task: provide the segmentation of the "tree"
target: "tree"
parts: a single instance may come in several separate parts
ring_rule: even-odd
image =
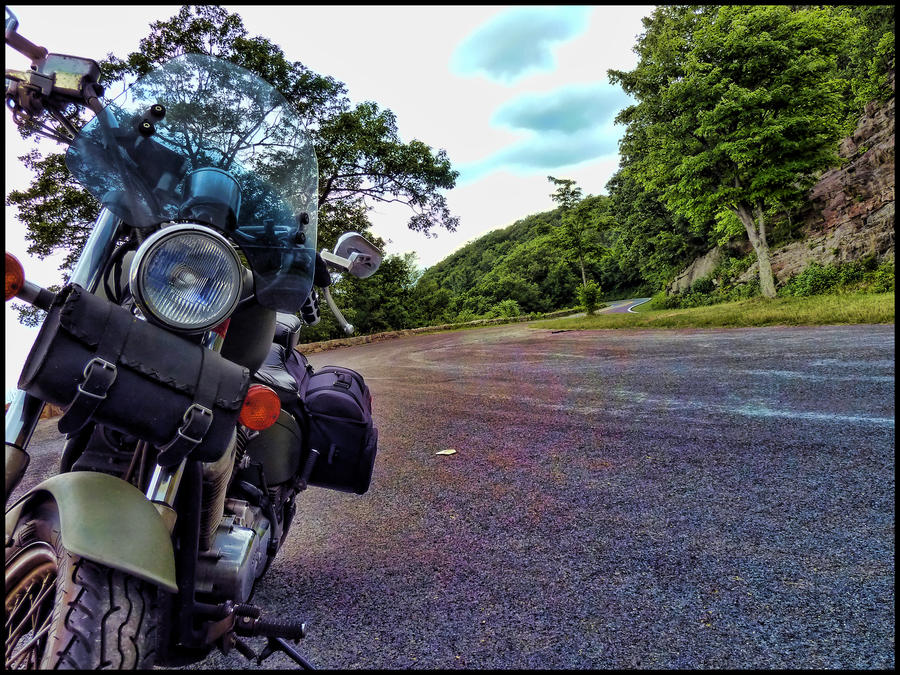
[[[35,178],[27,190],[13,191],[6,197],[6,205],[17,205],[19,218],[29,226],[29,252],[43,258],[53,253],[61,241],[69,242],[68,253],[61,266],[68,271],[73,267],[90,233],[93,223],[100,211],[100,206],[94,198],[76,182],[66,167],[63,154],[55,153],[42,158],[36,149],[19,159],[35,174]]]
[[[551,199],[562,209],[561,224],[559,235],[566,248],[574,253],[577,258],[581,273],[583,286],[587,284],[585,268],[585,257],[587,225],[584,219],[584,212],[576,210],[582,199],[582,189],[576,185],[575,180],[567,179],[558,179],[552,176],[547,176],[548,180],[556,186],[556,191],[551,195]]]
[[[428,234],[435,224],[454,232],[459,220],[450,214],[445,198],[436,190],[453,188],[458,173],[452,170],[445,152],[441,150],[434,154],[429,146],[418,140],[403,144],[398,137],[395,116],[390,110],[381,110],[374,102],[363,102],[354,109],[341,112],[321,125],[315,134],[320,176],[319,200],[327,217],[342,209],[356,209],[357,214],[365,213],[367,200],[404,203],[414,211],[407,226],[413,230]]]
[[[511,270],[507,269],[493,271],[481,279],[476,288],[476,292],[488,299],[491,306],[506,300],[514,300],[522,310],[527,312],[546,311],[546,300],[541,294],[536,284],[515,271]]]
[[[15,204],[19,206],[19,219],[44,234],[39,237],[27,236],[31,242],[27,251],[42,258],[50,255],[57,247],[56,242],[65,240],[71,243],[62,265],[64,283],[68,281],[69,272],[73,267],[90,233],[92,224],[101,210],[96,200],[74,180],[64,163],[64,155],[56,153],[41,158],[37,150],[33,150],[19,159],[37,175],[26,191],[12,191],[5,201],[7,206]],[[12,308],[17,311],[19,323],[35,328],[40,325],[45,315],[44,311],[30,304],[13,303]],[[61,289],[54,284],[50,289],[55,292]]]
[[[366,213],[374,201],[406,203],[412,211],[408,227],[427,234],[437,227],[454,231],[459,221],[450,213],[441,190],[453,188],[457,175],[442,149],[436,152],[418,139],[404,144],[398,136],[394,114],[370,101],[351,107],[344,85],[331,77],[318,75],[298,62],[288,62],[280,48],[263,37],[249,37],[239,16],[215,5],[185,5],[169,20],[152,23],[150,35],[140,41],[140,50],[120,60],[111,54],[101,65],[101,81],[110,91],[117,82],[146,75],[161,64],[185,53],[201,53],[215,56],[252,70],[279,90],[300,113],[315,144],[319,165],[319,240],[322,245],[331,245],[342,230],[350,229],[365,232],[370,225]],[[28,190],[9,193],[6,204],[18,206],[18,216],[27,226],[28,251],[43,257],[58,249],[69,251],[62,268],[69,271],[80,252],[97,210],[96,204],[64,171],[61,155],[56,154],[39,161],[34,156],[29,166],[37,173]]]
[[[418,281],[412,291],[410,302],[410,308],[413,314],[413,322],[415,326],[422,326],[434,323],[444,323],[449,321],[452,317],[448,315],[448,307],[453,295],[450,290],[439,285],[432,277],[422,277]]]
[[[590,315],[597,309],[599,297],[601,289],[594,281],[592,281],[578,289],[578,300],[584,309],[586,314]]]
[[[793,12],[788,6],[658,7],[634,50],[642,57],[633,72],[609,70],[609,78],[639,100],[616,118],[630,127],[621,145],[624,155],[632,162],[631,173],[646,189],[657,192],[668,207],[697,225],[713,220],[727,227],[729,215],[739,219],[758,258],[761,292],[769,298],[775,295],[766,230],[769,216],[804,198],[820,171],[836,163],[844,111],[841,94],[847,83],[838,76],[837,63],[856,20],[828,6]]]

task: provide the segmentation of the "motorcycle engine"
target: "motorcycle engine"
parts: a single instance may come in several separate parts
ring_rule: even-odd
[[[231,600],[238,604],[248,601],[255,581],[265,570],[267,559],[267,549],[271,534],[269,521],[259,508],[239,499],[229,498],[225,502],[225,513],[216,530],[210,549],[199,552],[196,573],[196,593],[208,596],[208,601],[218,603]]]

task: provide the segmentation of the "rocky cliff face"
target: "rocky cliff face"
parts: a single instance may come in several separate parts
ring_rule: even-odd
[[[681,292],[688,289],[694,282],[710,275],[723,258],[723,253],[721,247],[715,247],[704,255],[696,259],[671,282],[667,289],[667,293]]]
[[[826,171],[810,192],[808,205],[800,215],[804,239],[771,251],[773,272],[777,283],[782,283],[800,272],[813,261],[825,264],[854,260],[874,253],[878,258],[894,257],[894,177],[895,169],[894,96],[884,105],[869,104],[852,135],[842,141],[838,154],[846,160],[843,166]],[[713,249],[682,272],[669,287],[669,292],[685,290],[696,280],[708,275],[719,258],[718,249]],[[754,263],[737,281],[745,283],[756,277],[758,265]]]

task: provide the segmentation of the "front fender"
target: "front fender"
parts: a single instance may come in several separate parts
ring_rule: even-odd
[[[10,538],[20,518],[34,504],[50,498],[56,502],[59,514],[62,543],[69,552],[152,583],[171,593],[177,592],[174,552],[169,532],[156,508],[136,487],[120,479],[103,473],[76,471],[56,475],[39,484],[16,502],[6,513],[6,541]]]

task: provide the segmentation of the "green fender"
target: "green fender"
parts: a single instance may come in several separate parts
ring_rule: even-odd
[[[33,504],[42,502],[49,495],[58,505],[62,543],[69,552],[152,583],[171,593],[177,592],[174,552],[169,532],[154,505],[134,486],[116,477],[96,472],[76,471],[56,475],[39,484],[15,503],[6,513],[6,541],[10,538],[20,518]]]

